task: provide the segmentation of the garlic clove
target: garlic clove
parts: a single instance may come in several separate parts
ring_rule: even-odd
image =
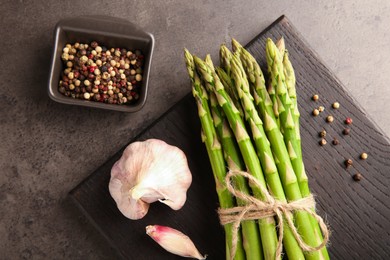
[[[148,212],[149,204],[158,201],[165,204],[175,210],[181,209],[186,200],[186,193],[192,181],[192,176],[188,166],[187,159],[183,151],[160,140],[156,139],[150,139],[145,141],[131,143],[124,151],[121,158],[115,163],[111,170],[111,177],[109,185],[109,190],[119,209],[125,216],[131,219],[140,219]]]
[[[175,229],[165,226],[154,225],[150,225],[146,227],[146,234],[148,235],[162,247],[169,252],[183,257],[188,257],[198,259],[206,259],[207,255],[203,256],[199,252],[190,238],[181,232]]]
[[[130,196],[126,196],[126,192],[122,192],[123,184],[119,179],[113,179],[109,185],[109,189],[113,198],[114,198],[121,213],[128,218],[135,220],[140,219],[144,217],[148,211],[149,207],[149,203],[143,202],[145,201],[132,199]]]

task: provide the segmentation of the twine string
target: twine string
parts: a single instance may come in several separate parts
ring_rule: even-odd
[[[327,243],[329,239],[329,233],[328,228],[323,219],[313,210],[315,207],[315,201],[312,195],[295,201],[287,202],[278,201],[272,196],[264,186],[260,184],[258,180],[248,173],[243,171],[230,170],[225,179],[227,188],[231,194],[245,202],[245,206],[239,206],[225,209],[219,208],[218,212],[221,224],[224,225],[232,223],[232,245],[230,251],[230,256],[232,260],[236,254],[239,227],[242,221],[247,220],[257,220],[276,216],[279,225],[277,249],[275,258],[280,260],[282,253],[284,225],[284,219],[291,230],[298,244],[303,251],[313,252],[322,249]],[[305,211],[316,219],[319,224],[324,239],[320,245],[313,247],[304,242],[293,222],[291,214],[295,211]],[[247,178],[253,187],[259,188],[264,196],[264,201],[244,193],[233,187],[231,179],[237,176],[241,176]]]

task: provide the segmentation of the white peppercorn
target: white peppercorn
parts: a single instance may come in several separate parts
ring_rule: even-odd
[[[314,116],[318,116],[319,114],[319,110],[318,109],[314,109],[312,112],[312,113]]]
[[[90,86],[90,81],[88,80],[84,80],[84,85],[86,86]]]
[[[85,56],[80,57],[80,62],[83,64],[87,62],[88,61],[88,57],[84,55]]]
[[[69,58],[69,54],[67,53],[63,53],[62,56],[61,56],[63,60],[68,60]]]
[[[71,68],[68,68],[64,70],[64,74],[67,75],[71,72]]]
[[[326,117],[326,121],[329,123],[333,122],[334,120],[333,116],[330,115]]]
[[[332,105],[332,106],[334,109],[338,109],[340,106],[341,105],[337,102],[334,102]]]

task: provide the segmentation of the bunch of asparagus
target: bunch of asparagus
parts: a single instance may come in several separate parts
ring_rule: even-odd
[[[296,201],[311,195],[303,164],[299,128],[299,116],[295,84],[295,75],[282,37],[276,44],[269,38],[266,43],[266,54],[269,83],[266,88],[265,79],[259,65],[253,56],[236,41],[232,40],[233,53],[223,44],[220,49],[220,67],[215,67],[209,55],[203,60],[185,50],[185,60],[192,85],[192,92],[197,104],[202,130],[202,139],[205,144],[216,183],[216,188],[221,208],[231,208],[237,205],[244,206],[247,202],[233,197],[226,187],[225,177],[229,169],[248,172],[279,201],[284,202]],[[271,216],[257,220],[243,220],[241,224],[237,242],[232,240],[234,227],[232,223],[224,226],[226,238],[226,259],[278,259],[277,249],[278,245],[277,221]],[[299,234],[304,242],[311,247],[316,247],[322,243],[323,237],[316,219],[306,211],[296,211],[284,215],[282,221],[293,220]],[[308,252],[302,249],[289,226],[284,224],[283,233],[283,247],[288,259],[330,259],[325,246],[319,251]],[[265,201],[264,193],[257,186],[240,176],[236,176],[233,181],[239,191]]]

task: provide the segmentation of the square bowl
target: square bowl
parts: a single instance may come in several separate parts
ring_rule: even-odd
[[[53,100],[60,103],[112,110],[126,112],[135,112],[141,109],[147,99],[149,75],[154,47],[154,38],[152,34],[144,31],[136,25],[124,19],[105,16],[84,16],[82,17],[76,17],[62,20],[58,22],[55,28],[55,36],[51,64],[48,88],[49,97]],[[95,40],[99,45],[106,46],[110,48],[124,48],[128,50],[140,50],[144,57],[142,80],[142,86],[141,86],[138,100],[133,103],[120,105],[87,100],[78,99],[66,96],[59,92],[59,82],[61,78],[64,67],[61,57],[64,46],[68,43],[72,44],[76,42],[83,43],[90,43]]]

